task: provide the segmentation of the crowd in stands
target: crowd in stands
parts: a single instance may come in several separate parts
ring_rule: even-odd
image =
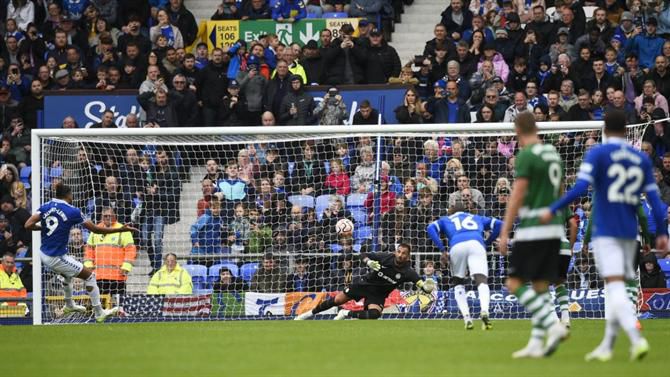
[[[32,237],[21,227],[30,212],[24,176],[30,166],[30,130],[36,128],[46,91],[92,90],[110,92],[122,89],[135,90],[144,114],[126,116],[126,127],[340,125],[349,119],[339,86],[353,84],[407,84],[403,103],[394,104],[397,123],[456,123],[513,121],[519,112],[532,111],[538,121],[573,121],[600,120],[608,109],[626,109],[631,124],[667,119],[670,90],[670,7],[667,2],[600,0],[471,1],[453,0],[436,21],[434,35],[411,62],[402,62],[381,31],[375,15],[387,4],[381,0],[242,1],[224,0],[211,18],[294,22],[311,14],[335,11],[362,18],[356,28],[346,23],[336,33],[324,28],[317,40],[285,46],[275,34],[263,35],[252,41],[239,40],[229,47],[209,49],[205,43],[195,44],[199,25],[182,0],[4,0],[0,9],[4,32],[0,42],[0,122],[3,132],[0,148],[0,236],[2,248],[19,254],[28,252]],[[149,253],[153,274],[182,275],[179,265],[162,263],[171,250],[163,250],[164,226],[181,221],[192,223],[190,236],[193,256],[238,253],[267,254],[253,280],[243,282],[222,268],[220,286],[271,290],[343,287],[360,268],[348,257],[334,263],[321,259],[287,260],[289,254],[339,251],[345,255],[371,247],[369,230],[379,224],[381,250],[390,250],[403,239],[409,239],[415,251],[434,251],[424,229],[458,199],[469,203],[471,210],[502,218],[514,178],[514,156],[518,148],[513,137],[428,138],[388,137],[383,140],[382,154],[377,156],[375,139],[361,137],[304,142],[256,143],[201,150],[197,156],[186,148],[134,145],[115,152],[89,142],[81,144],[78,173],[66,172],[55,151],[46,181],[89,182],[75,204],[92,216],[112,208],[119,222],[139,223],[142,232],[134,235],[140,253]],[[646,128],[640,147],[653,158],[664,202],[670,203],[670,126],[664,120]],[[584,152],[601,140],[597,131],[546,136],[563,154],[569,184]],[[195,166],[206,166],[196,219],[184,219],[178,210],[183,186]],[[376,124],[380,110],[363,100],[353,117],[353,124]],[[343,217],[352,220],[359,231],[350,238],[339,237],[334,226]],[[592,266],[579,261],[573,273],[580,287],[593,285],[583,279]],[[94,128],[116,128],[113,111],[106,111]],[[329,87],[323,100],[317,102],[306,87],[317,84]],[[423,266],[429,276],[442,269],[436,259]],[[588,199],[574,210],[584,225]],[[73,117],[62,119],[63,128],[79,127]],[[381,160],[381,181],[375,182],[377,157]],[[597,6],[587,19],[584,6]],[[378,205],[371,191],[379,184]],[[93,179],[79,180],[76,174],[90,174]],[[75,248],[83,252],[84,235]],[[316,264],[332,272],[314,271]]]

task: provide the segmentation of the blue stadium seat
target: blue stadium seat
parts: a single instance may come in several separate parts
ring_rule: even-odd
[[[352,245],[354,246],[352,247],[355,252],[359,252],[360,253],[362,246],[361,244],[354,244],[356,245]]]
[[[670,259],[659,259],[658,262],[661,269],[661,271],[663,271],[665,273],[666,277],[670,277]]]
[[[357,226],[355,227],[353,236],[355,241],[361,241],[367,239],[372,239],[373,235],[372,228],[369,226],[362,225],[364,226]]]
[[[322,14],[322,18],[326,19],[327,18],[348,18],[348,14],[345,12],[326,12]]]
[[[353,207],[348,209],[351,213],[357,227],[360,225],[366,224],[368,221],[368,213],[366,208],[360,207]]]
[[[240,269],[240,275],[242,279],[246,282],[250,282],[252,278],[255,274],[259,268],[259,264],[257,262],[253,262],[251,263],[247,263],[242,265]]]
[[[20,169],[20,180],[24,185],[27,190],[31,187],[30,183],[32,170],[31,166],[27,166]]]
[[[346,206],[347,208],[356,207],[363,207],[366,199],[368,195],[367,194],[357,193],[353,193],[348,196],[346,200]]]
[[[667,278],[666,281],[666,288],[670,288],[670,278]]]
[[[330,244],[329,247],[331,251],[331,252],[336,253],[340,253],[343,249],[343,247],[341,245],[337,244]]]
[[[199,290],[206,289],[207,277],[207,267],[203,265],[198,265],[195,264],[191,265],[185,265],[181,266],[191,275],[194,289]]]
[[[293,205],[297,205],[303,208],[314,208],[315,204],[315,202],[314,197],[307,195],[292,195],[288,197],[288,201]]]
[[[327,161],[327,160],[323,162],[324,170],[325,170],[325,174],[330,174],[330,161]]]

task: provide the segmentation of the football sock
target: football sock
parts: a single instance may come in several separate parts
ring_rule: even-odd
[[[381,317],[381,312],[375,309],[367,309],[369,310],[355,311],[350,311],[348,315],[350,318],[367,319],[377,319]]]
[[[462,285],[456,285],[454,288],[454,293],[456,302],[459,309],[465,320],[471,319],[470,318],[469,308],[467,302],[467,298],[464,286]]]
[[[599,347],[605,348],[608,350],[612,350],[617,336],[620,328],[618,320],[615,312],[616,310],[614,306],[611,302],[609,291],[605,288],[605,312],[606,324],[604,337]]]
[[[640,333],[636,326],[636,317],[632,307],[623,281],[613,281],[615,282],[606,283],[605,288],[610,296],[611,302],[617,319],[620,325],[626,333],[633,344],[637,343],[641,338]]]
[[[95,316],[97,317],[103,315],[103,310],[101,305],[100,292],[99,288],[97,284],[95,273],[92,273],[85,281],[85,285],[89,295],[92,307],[93,307]]]
[[[559,306],[561,312],[561,316],[563,320],[569,320],[569,293],[567,289],[564,284],[560,284],[555,287],[556,300]]]
[[[479,312],[488,314],[489,312],[490,300],[490,289],[488,285],[489,284],[484,283],[480,284],[477,286],[478,291],[480,304],[481,308]]]
[[[63,283],[65,305],[69,308],[73,308],[75,304],[74,303],[72,299],[72,294],[73,290],[72,283],[72,278],[66,278]]]
[[[312,310],[312,314],[317,314],[321,312],[325,311],[335,306],[334,298],[330,297],[329,298],[325,300],[320,303]]]
[[[533,326],[531,333],[531,338],[537,338],[542,339],[546,333],[547,329],[553,324],[554,318],[557,320],[555,312],[553,308],[553,304],[550,305],[547,299],[548,293],[539,294],[531,287],[523,285],[513,293],[519,300],[519,301],[531,314],[531,322]]]
[[[629,300],[630,300],[633,306],[634,312],[637,312],[638,296],[639,291],[638,288],[638,281],[634,279],[632,280],[626,280],[625,283],[626,289],[628,296]]]

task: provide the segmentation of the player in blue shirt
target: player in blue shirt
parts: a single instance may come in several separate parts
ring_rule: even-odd
[[[629,302],[624,281],[633,277],[635,273],[633,262],[637,249],[636,239],[638,231],[637,212],[641,193],[645,192],[651,206],[657,224],[663,224],[666,211],[666,207],[661,201],[652,171],[652,163],[647,156],[631,147],[626,140],[626,113],[616,110],[606,113],[604,133],[607,137],[607,142],[589,151],[582,164],[574,187],[550,207],[542,216],[541,221],[546,222],[550,221],[557,211],[587,193],[589,185],[593,185],[595,213],[592,220],[594,254],[598,271],[605,281],[606,319],[606,326],[604,339],[598,347],[586,356],[586,360],[609,361],[612,357],[613,344],[620,327],[624,329],[631,341],[631,360],[640,360],[649,352],[649,346],[636,327],[636,316]],[[667,245],[667,228],[661,225],[657,229],[656,248],[665,252]]]
[[[67,246],[71,228],[80,224],[91,232],[101,234],[117,233],[137,230],[131,227],[125,226],[118,228],[111,228],[99,227],[89,220],[83,218],[81,211],[77,208],[71,205],[73,199],[71,189],[63,184],[57,184],[55,188],[55,198],[41,206],[25,223],[26,229],[33,231],[41,231],[41,252],[40,257],[43,264],[54,272],[64,277],[65,306],[63,310],[64,314],[85,312],[85,307],[74,303],[72,299],[72,278],[76,277],[84,280],[94,311],[96,321],[100,323],[105,321],[110,316],[115,315],[120,311],[118,307],[108,310],[102,309],[99,290],[94,272],[75,259],[67,255]]]
[[[452,279],[454,283],[454,294],[458,307],[464,318],[466,330],[474,328],[470,314],[464,285],[466,274],[468,270],[477,287],[481,309],[480,316],[482,322],[482,329],[487,330],[493,328],[489,318],[490,289],[487,283],[488,269],[485,247],[490,245],[498,236],[503,222],[494,218],[485,217],[465,212],[467,206],[461,201],[456,201],[449,209],[450,216],[444,216],[428,225],[427,232],[435,245],[443,254],[443,258],[449,258],[452,271]],[[441,235],[445,236],[449,243],[449,252],[442,241]],[[485,241],[483,235],[485,231],[491,231],[489,236]]]

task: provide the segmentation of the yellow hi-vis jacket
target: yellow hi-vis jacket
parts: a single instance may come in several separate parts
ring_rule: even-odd
[[[162,294],[166,295],[181,294],[189,295],[193,293],[193,286],[190,274],[178,264],[172,272],[168,272],[166,264],[164,265],[155,273],[151,279],[147,290],[147,294]]]
[[[131,232],[121,232],[123,233],[101,234],[90,233],[85,250],[84,262],[84,266],[91,268],[95,267],[96,271],[96,278],[100,280],[108,280],[127,281],[127,275],[122,274],[122,270],[130,272],[136,259],[137,250]],[[123,226],[118,223],[114,223],[111,228],[119,228]]]
[[[11,273],[7,273],[4,268],[0,267],[0,297],[6,298],[13,297],[27,297],[27,292],[20,278],[15,269]],[[4,305],[9,305],[11,306],[16,305],[16,302],[5,302]]]

